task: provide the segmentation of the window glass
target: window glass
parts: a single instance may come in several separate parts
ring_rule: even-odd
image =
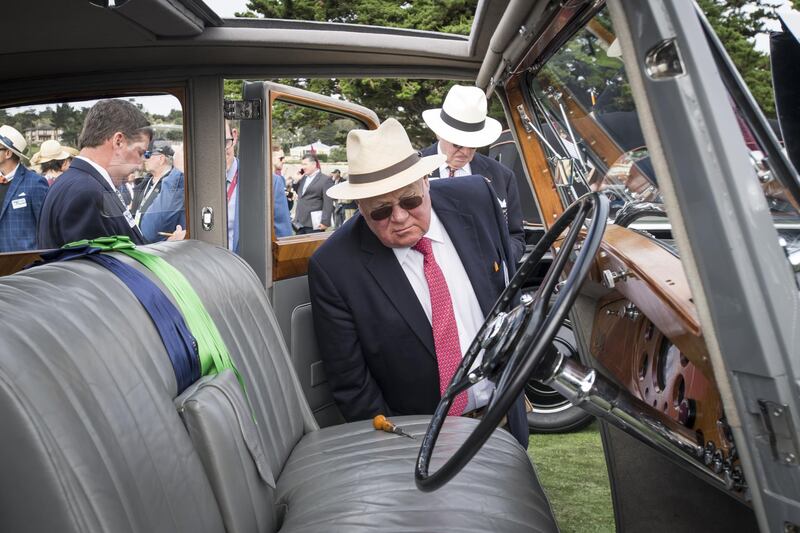
[[[57,207],[70,200],[70,193],[59,194],[66,186],[54,187],[58,180],[78,173],[78,168],[68,170],[81,150],[81,135],[88,112],[99,100],[80,100],[0,109],[0,207],[0,253],[52,247],[52,242],[43,244],[37,230],[43,211],[54,213],[45,203],[48,195],[52,196],[50,203]],[[125,149],[109,161],[96,161],[108,173],[108,189],[98,207],[100,216],[117,216],[142,237],[143,243],[164,240],[179,226],[186,228],[185,200],[183,115],[180,102],[175,96],[160,95],[117,98],[142,113],[153,134],[126,140]],[[85,235],[74,235],[70,237],[93,238],[100,237],[95,226]],[[62,223],[57,216],[48,221],[57,225]]]
[[[563,201],[570,203],[589,190],[602,191],[611,199],[611,222],[654,231],[663,230],[669,238],[669,228],[658,183],[640,125],[637,111],[619,49],[607,11],[603,10],[551,57],[547,62],[530,80],[536,132],[544,148]]]
[[[276,101],[273,105],[271,130],[272,139],[273,193],[275,201],[275,233],[278,238],[334,230],[355,214],[356,206],[354,201],[331,199],[326,193],[330,187],[348,178],[348,168],[346,152],[346,138],[350,130],[365,127],[361,122],[338,114],[285,101]]]

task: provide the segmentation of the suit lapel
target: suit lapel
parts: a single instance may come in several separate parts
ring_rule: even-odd
[[[458,202],[440,197],[432,190],[431,195],[433,207],[446,230],[456,249],[470,281],[483,313],[487,315],[495,303],[495,293],[486,274],[490,267],[487,263],[495,255],[488,250],[482,250],[474,218],[459,208]],[[453,206],[445,205],[449,203]]]
[[[428,350],[430,355],[435,358],[435,350],[430,323],[416,295],[392,250],[382,245],[363,221],[360,228],[360,234],[362,253],[362,262],[386,295],[388,300],[397,310],[411,329]]]
[[[2,208],[0,208],[0,220],[4,216],[6,211],[12,200],[15,196],[19,188],[22,187],[22,182],[25,176],[25,170],[21,163],[20,164],[16,173],[10,184],[3,203]]]

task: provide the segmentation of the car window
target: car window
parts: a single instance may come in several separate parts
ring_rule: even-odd
[[[333,200],[325,194],[330,187],[348,178],[346,147],[347,134],[350,130],[365,127],[362,123],[354,119],[323,110],[299,105],[291,102],[277,101],[273,105],[271,132],[273,150],[271,160],[273,168],[273,192],[276,204],[275,211],[275,235],[279,238],[324,231],[333,231],[355,214],[356,208],[354,201]],[[275,188],[283,188],[283,194],[276,192]],[[286,215],[282,216],[284,207]]]
[[[657,179],[640,125],[636,106],[608,13],[605,8],[557,51],[528,81],[535,119],[532,126],[546,153],[563,202],[569,204],[589,190],[602,191],[611,201],[611,222],[656,233],[664,244],[671,245],[668,221]]]
[[[0,252],[14,252],[43,248],[37,241],[37,228],[45,201],[56,183],[69,171],[69,167],[79,155],[82,128],[88,111],[99,100],[74,100],[0,109],[0,198]],[[115,171],[109,174],[115,189],[104,202],[120,202],[129,210],[131,223],[137,224],[147,242],[163,241],[180,225],[186,228],[183,113],[180,101],[172,94],[130,97],[120,95],[118,99],[131,101],[146,116],[153,133],[150,144],[132,149],[129,165],[131,171],[125,176],[117,176]],[[100,235],[86,235],[86,239]]]

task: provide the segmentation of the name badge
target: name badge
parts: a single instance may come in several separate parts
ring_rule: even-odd
[[[124,215],[130,227],[132,228],[136,227],[137,224],[132,215],[128,209],[126,209],[124,213]]]
[[[13,209],[18,209],[27,207],[27,199],[25,198],[20,198],[12,200],[11,204]]]

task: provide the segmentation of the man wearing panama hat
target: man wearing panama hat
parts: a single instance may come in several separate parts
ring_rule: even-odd
[[[48,185],[52,185],[58,177],[66,171],[69,167],[70,162],[77,153],[72,151],[69,147],[63,146],[56,140],[47,140],[42,143],[39,151],[31,157],[31,164],[40,166],[42,176],[47,180]]]
[[[516,180],[512,171],[497,161],[476,152],[477,148],[488,146],[498,138],[502,131],[502,125],[496,120],[487,116],[487,101],[484,93],[479,87],[454,85],[448,92],[441,108],[430,109],[423,112],[423,119],[428,126],[437,136],[438,142],[422,150],[423,155],[443,154],[447,160],[431,173],[431,179],[480,175],[490,182],[506,217],[515,250],[518,258],[524,253],[525,242],[520,203]]]
[[[333,395],[346,420],[366,419],[377,415],[432,414],[469,345],[512,274],[515,256],[504,217],[491,186],[481,177],[468,177],[461,180],[441,180],[429,183],[427,175],[446,161],[443,155],[424,156],[413,149],[402,125],[390,118],[376,130],[351,130],[346,141],[350,180],[332,186],[326,194],[335,199],[355,199],[360,213],[346,222],[313,255],[309,264],[309,281],[315,330]],[[473,413],[486,405],[495,385],[484,380],[456,398],[448,414],[456,416]],[[523,446],[527,446],[528,432],[522,396],[508,412],[508,428]]]
[[[0,252],[7,252],[36,249],[36,234],[37,226],[48,189],[47,181],[42,177],[21,164],[27,145],[25,138],[13,127],[3,124],[0,128]]]

